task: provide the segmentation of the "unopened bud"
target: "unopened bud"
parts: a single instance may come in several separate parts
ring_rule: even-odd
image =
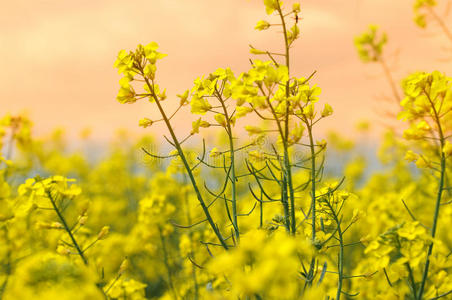
[[[119,274],[123,274],[124,272],[128,270],[129,266],[129,261],[127,257],[125,257],[125,258],[121,264],[118,272]]]
[[[97,240],[101,240],[106,239],[107,235],[108,237],[110,227],[108,226],[104,226],[99,233],[97,238],[99,239]]]

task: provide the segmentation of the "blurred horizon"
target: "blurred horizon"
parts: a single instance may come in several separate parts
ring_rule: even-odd
[[[121,1],[32,1],[19,0],[4,3],[0,18],[1,66],[3,71],[0,76],[4,88],[0,90],[1,116],[10,113],[14,115],[26,110],[34,124],[36,135],[49,134],[56,126],[65,128],[71,140],[86,128],[92,128],[92,138],[97,141],[109,141],[120,127],[134,134],[155,134],[163,130],[162,123],[147,129],[138,128],[138,120],[144,117],[153,118],[157,116],[154,105],[143,100],[133,105],[121,105],[116,100],[119,76],[112,66],[120,49],[133,49],[138,43],[145,44],[155,40],[160,46],[160,51],[169,55],[158,64],[157,80],[161,86],[167,88],[167,110],[171,111],[177,101],[176,95],[192,87],[193,80],[220,67],[230,67],[237,75],[249,67],[248,57],[263,59],[249,54],[249,43],[256,48],[278,50],[281,46],[281,38],[275,29],[261,32],[254,30],[255,23],[262,19],[269,19],[260,0],[200,1],[181,0],[177,2],[161,0],[126,2]],[[421,70],[446,72],[452,65],[443,48],[448,45],[436,26],[429,26],[426,31],[419,30],[413,22],[412,1],[364,0],[318,2],[314,0],[301,1],[301,38],[292,50],[292,75],[306,77],[317,70],[312,82],[322,88],[321,103],[329,102],[334,110],[333,116],[323,121],[317,131],[322,138],[330,127],[347,136],[355,136],[355,124],[366,119],[372,126],[372,138],[377,140],[386,123],[395,126],[399,124],[382,116],[385,110],[396,112],[397,107],[385,104],[384,96],[390,96],[391,92],[379,66],[374,64],[363,65],[359,60],[352,39],[368,28],[368,24],[378,24],[389,36],[386,57],[398,82],[411,72]],[[187,111],[182,111],[174,126],[182,133],[191,126],[192,118]],[[284,1],[289,7],[295,1]]]

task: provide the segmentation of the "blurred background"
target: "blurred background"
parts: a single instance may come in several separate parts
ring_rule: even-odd
[[[230,67],[237,75],[249,68],[249,44],[261,49],[281,50],[281,37],[275,29],[260,32],[253,29],[257,21],[266,17],[260,0],[230,0],[226,1],[188,0],[169,1],[165,0],[130,1],[102,0],[95,1],[17,0],[3,2],[0,17],[0,113],[16,114],[26,111],[34,123],[34,133],[40,135],[50,132],[56,127],[64,127],[69,137],[73,138],[89,127],[93,139],[97,141],[109,140],[120,127],[137,134],[160,131],[163,124],[146,129],[138,127],[139,118],[157,116],[154,106],[145,101],[130,105],[121,105],[116,100],[119,76],[113,66],[118,50],[133,49],[139,43],[146,44],[152,41],[159,43],[161,52],[169,54],[158,66],[158,83],[167,89],[168,109],[179,100],[174,96],[191,87],[195,78],[209,73],[220,67]],[[355,135],[355,123],[365,119],[374,127],[370,138],[377,140],[384,127],[399,125],[385,116],[387,111],[397,112],[397,106],[387,101],[392,93],[379,65],[371,64],[363,65],[358,58],[352,39],[367,28],[368,24],[378,24],[390,36],[385,51],[385,56],[397,82],[412,71],[450,70],[452,63],[445,48],[451,46],[437,26],[429,26],[427,30],[420,30],[413,22],[412,1],[374,0],[325,1],[303,0],[301,16],[301,37],[292,51],[292,75],[308,77],[315,69],[317,73],[313,80],[323,91],[321,99],[334,107],[334,116],[322,122],[319,128],[321,136],[332,126],[342,134]],[[190,127],[191,120],[188,112],[181,112],[175,127],[182,131]],[[446,12],[449,8],[440,6],[437,11]]]

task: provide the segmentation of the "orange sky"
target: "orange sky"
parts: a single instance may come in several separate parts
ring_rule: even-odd
[[[160,86],[168,88],[169,102],[177,94],[192,86],[193,79],[221,67],[231,67],[237,74],[248,69],[249,43],[258,48],[280,49],[281,37],[274,31],[257,32],[253,29],[257,21],[266,17],[261,0],[134,0],[128,1],[106,0],[33,0],[3,1],[0,16],[0,83],[0,114],[17,113],[25,109],[29,111],[38,134],[45,133],[57,126],[64,126],[71,135],[86,127],[92,127],[94,137],[109,138],[116,128],[125,128],[144,133],[137,125],[139,118],[156,116],[153,105],[145,102],[122,106],[115,100],[119,76],[112,65],[119,49],[133,49],[137,43],[159,42],[161,52],[169,54],[159,65],[158,74]],[[439,60],[447,55],[444,46],[450,46],[435,26],[425,32],[417,29],[412,21],[411,0],[303,0],[302,5],[301,37],[292,53],[292,74],[307,77],[314,69],[318,72],[314,80],[323,90],[322,101],[328,101],[336,112],[321,128],[333,127],[346,133],[350,133],[356,121],[366,118],[377,124],[376,108],[381,106],[375,97],[382,94],[391,95],[377,65],[364,66],[357,58],[353,44],[353,37],[367,28],[368,23],[376,23],[389,33],[390,42],[387,48],[387,57],[400,50],[395,76],[398,80],[412,71],[438,69],[446,73],[451,70],[452,62]],[[177,127],[191,126],[186,114],[180,114]]]

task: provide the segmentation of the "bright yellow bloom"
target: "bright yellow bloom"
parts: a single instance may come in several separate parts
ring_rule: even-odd
[[[247,114],[252,112],[254,110],[250,107],[242,106],[237,106],[236,108],[236,112],[235,116],[238,118],[240,118],[246,116]]]
[[[216,114],[214,117],[214,118],[218,123],[220,125],[223,127],[226,127],[227,126],[227,122],[225,116],[222,114]]]
[[[139,126],[144,127],[142,128],[146,128],[150,126],[154,123],[153,121],[147,118],[144,118],[139,121]]]
[[[206,122],[208,121],[203,121],[200,117],[199,119],[193,122],[192,125],[192,129],[191,134],[199,133],[199,129],[200,127],[205,128],[210,127],[210,123]]]
[[[263,131],[260,127],[249,125],[247,125],[246,124],[245,129],[248,133],[250,135],[259,134],[263,133]]]
[[[263,20],[260,20],[255,27],[255,29],[260,30],[264,30],[268,29],[271,25],[267,21]]]
[[[332,107],[327,103],[326,102],[324,109],[322,111],[321,115],[322,117],[326,117],[332,115],[333,111]]]
[[[199,97],[195,95],[191,100],[191,112],[195,114],[204,114],[212,108],[212,107],[210,104],[205,98]]]
[[[429,159],[428,159],[424,156],[420,156],[418,160],[417,158],[416,165],[419,168],[427,168],[431,167],[431,163]]]
[[[188,102],[189,90],[187,90],[182,94],[177,94],[176,96],[180,98],[180,105],[182,106],[188,104]]]
[[[405,155],[404,159],[410,162],[415,162],[419,157],[419,155],[410,150],[408,150]]]
[[[273,13],[273,12],[279,8],[279,3],[277,3],[281,0],[264,0],[264,4],[266,8],[266,13],[269,15]]]
[[[251,47],[250,49],[250,53],[253,54],[258,55],[265,54],[268,52],[266,51],[258,50],[258,49]]]
[[[311,119],[311,120],[315,117],[314,104],[310,103],[312,104],[309,104],[303,108],[303,114],[307,119]]]

